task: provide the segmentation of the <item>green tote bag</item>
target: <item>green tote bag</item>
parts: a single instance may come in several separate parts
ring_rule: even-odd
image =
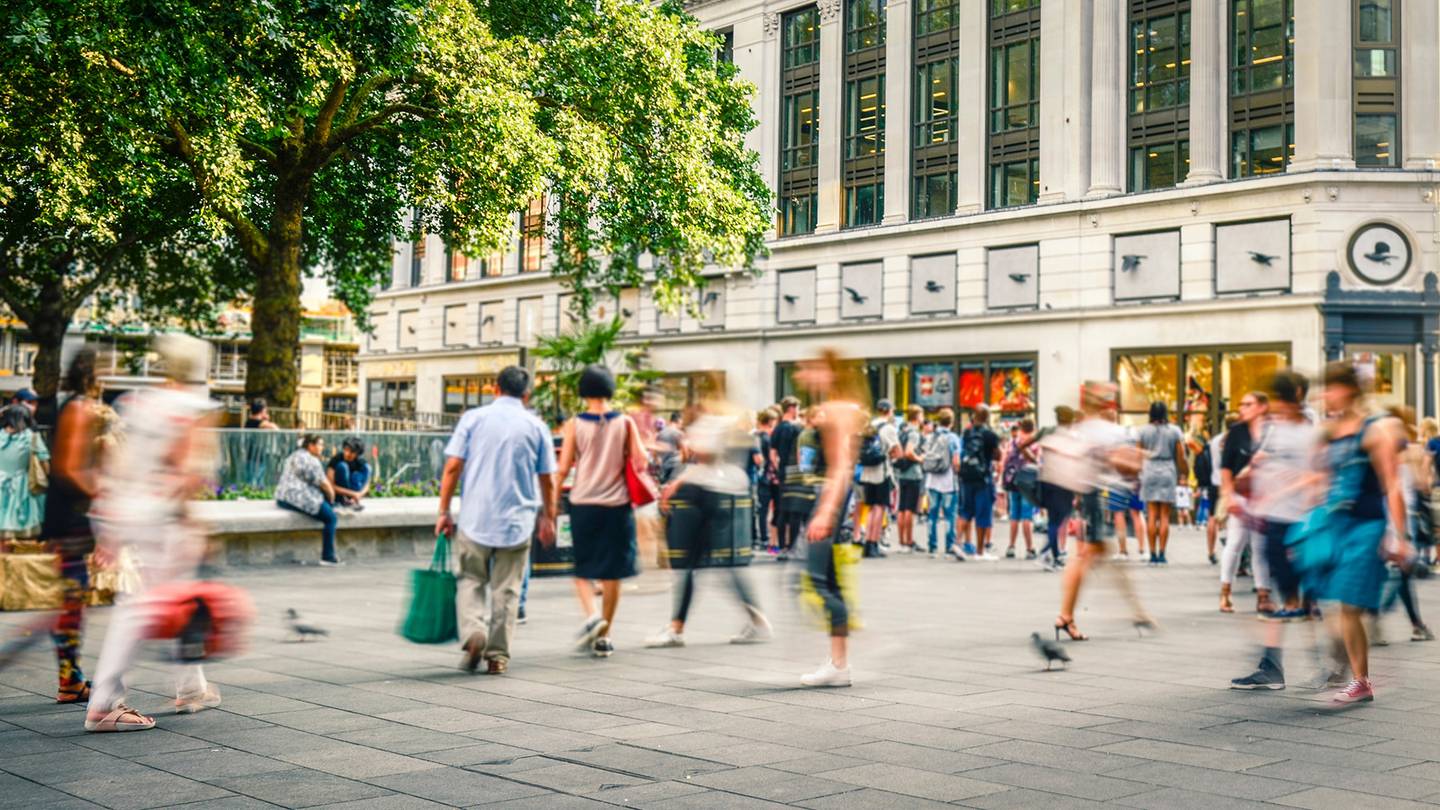
[[[415,569],[410,572],[410,596],[408,610],[400,630],[402,636],[412,642],[424,644],[438,644],[458,640],[458,631],[456,609],[456,577],[450,566],[450,545],[447,536],[443,533],[438,536],[430,566],[426,569]]]

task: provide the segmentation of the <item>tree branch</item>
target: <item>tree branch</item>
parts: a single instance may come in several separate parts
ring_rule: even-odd
[[[32,306],[28,303],[29,299],[7,274],[6,276],[0,276],[0,297],[16,317],[27,324],[32,323],[35,318],[35,312]]]
[[[167,124],[175,140],[176,150],[189,168],[201,195],[213,206],[220,217],[235,229],[237,239],[249,259],[256,264],[264,264],[269,250],[268,242],[263,233],[242,213],[226,206],[217,198],[212,180],[199,160],[189,135],[178,119],[172,115],[167,118]]]
[[[330,142],[330,150],[337,150],[352,140],[381,125],[399,115],[411,115],[421,118],[432,118],[439,115],[439,111],[421,106],[405,103],[390,104],[378,112],[344,128],[334,134]]]
[[[366,80],[352,96],[342,120],[344,126],[349,126],[356,121],[365,102],[375,93],[386,88],[398,80],[395,76],[384,74],[378,74]]]
[[[258,142],[242,137],[238,137],[237,142],[241,149],[248,152],[253,157],[269,165],[274,168],[278,159],[277,154],[270,148]]]
[[[342,76],[335,81],[324,103],[318,113],[312,135],[312,148],[325,149],[328,145],[332,123],[340,108],[350,84],[350,80]]]

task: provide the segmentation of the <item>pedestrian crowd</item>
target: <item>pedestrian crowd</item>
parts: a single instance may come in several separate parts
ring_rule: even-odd
[[[969,565],[1023,558],[1060,577],[1054,639],[1087,640],[1074,617],[1091,570],[1109,571],[1140,635],[1161,630],[1136,593],[1128,571],[1127,523],[1144,562],[1165,567],[1172,523],[1205,525],[1208,560],[1218,571],[1220,612],[1234,613],[1236,576],[1253,570],[1259,626],[1257,668],[1230,683],[1236,689],[1285,689],[1284,638],[1287,625],[1306,621],[1327,628],[1315,688],[1333,687],[1336,705],[1373,700],[1367,648],[1381,642],[1376,616],[1403,602],[1416,642],[1435,638],[1421,618],[1413,581],[1431,573],[1440,427],[1402,408],[1373,409],[1355,366],[1329,366],[1313,401],[1308,378],[1281,370],[1262,389],[1244,393],[1223,434],[1181,429],[1164,402],[1151,403],[1144,425],[1124,424],[1114,383],[1089,382],[1042,427],[1028,414],[1000,421],[982,404],[965,414],[872,401],[856,364],[827,349],[795,367],[796,394],[756,413],[729,402],[717,381],[688,409],[661,420],[647,399],[628,411],[617,406],[618,381],[608,367],[588,366],[577,378],[578,409],[555,430],[528,408],[532,374],[514,365],[499,373],[495,401],[464,412],[446,446],[435,532],[454,539],[458,551],[457,618],[464,670],[507,673],[517,625],[522,624],[533,542],[552,547],[567,520],[580,620],[575,649],[601,659],[617,653],[614,631],[625,580],[663,560],[675,577],[670,614],[646,647],[684,647],[700,569],[719,560],[743,621],[731,643],[765,643],[776,635],[741,562],[754,553],[794,562],[794,589],[823,621],[829,655],[799,682],[814,687],[850,686],[849,634],[860,625],[853,577],[861,560],[918,554]],[[125,705],[124,678],[159,611],[156,594],[194,577],[203,557],[205,532],[186,510],[213,470],[216,405],[205,396],[206,345],[186,337],[157,340],[169,376],[166,385],[126,396],[115,413],[98,404],[93,352],[83,351],[72,362],[49,445],[37,439],[26,396],[0,412],[0,529],[9,538],[37,536],[57,552],[65,600],[50,629],[58,663],[58,702],[88,704],[84,728],[94,732],[147,730],[155,721]],[[348,438],[327,463],[321,437],[306,433],[285,462],[276,494],[279,506],[314,518],[322,524],[322,565],[336,565],[336,509],[360,510],[373,477],[360,440]],[[111,559],[123,551],[135,556],[141,587],[114,612],[92,682],[79,662],[88,554]],[[197,711],[219,705],[220,694],[193,661],[177,672],[176,710]],[[257,429],[269,421],[261,401],[250,408]],[[993,536],[998,517],[1009,536]]]

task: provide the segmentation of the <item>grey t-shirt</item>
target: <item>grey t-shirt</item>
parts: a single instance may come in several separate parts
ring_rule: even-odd
[[[1183,440],[1183,435],[1177,426],[1169,424],[1148,424],[1140,429],[1138,435],[1139,444],[1146,455],[1146,465],[1153,463],[1174,465],[1176,460],[1175,451],[1176,445]]]

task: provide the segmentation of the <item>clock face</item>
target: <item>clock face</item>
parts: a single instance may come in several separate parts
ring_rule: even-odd
[[[1384,285],[1396,282],[1408,271],[1411,261],[1411,249],[1407,239],[1396,227],[1378,223],[1364,226],[1356,232],[1349,245],[1349,261],[1352,268],[1361,279],[1373,284]]]

